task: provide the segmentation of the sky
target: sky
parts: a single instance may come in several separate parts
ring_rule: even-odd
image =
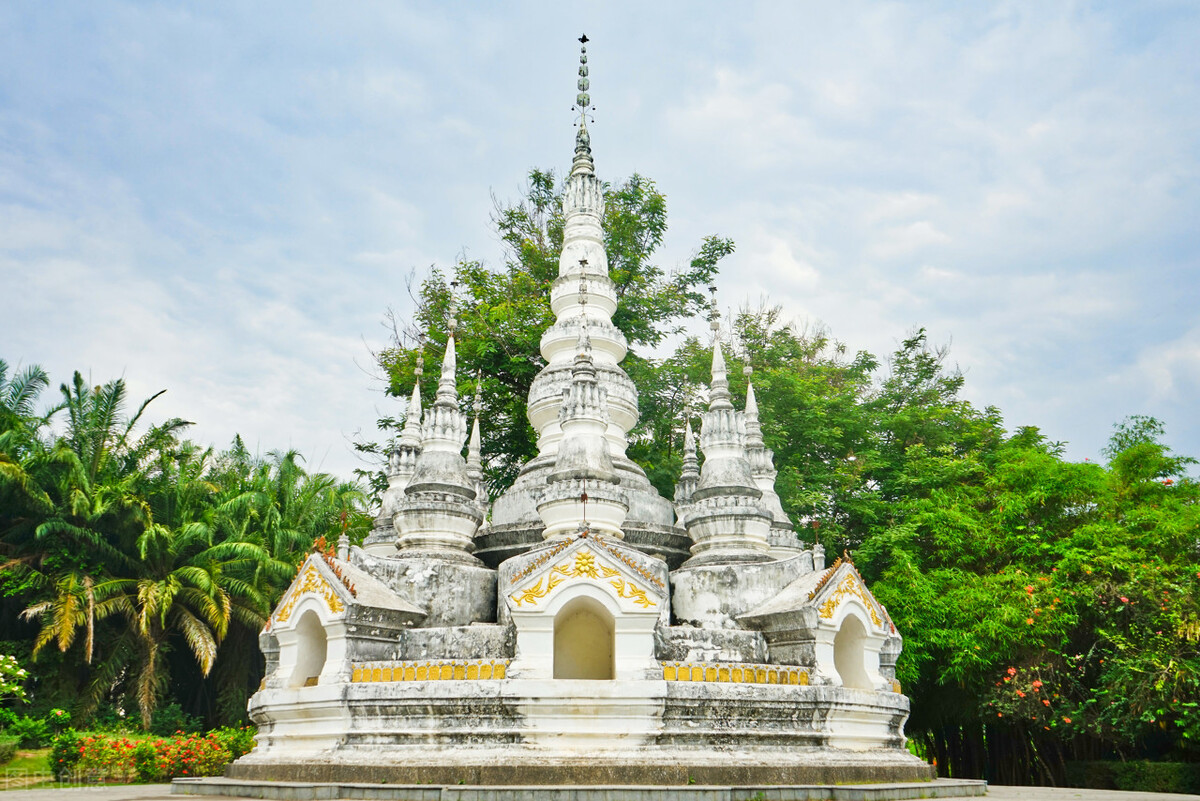
[[[388,343],[387,312],[411,313],[410,282],[465,257],[500,266],[504,252],[489,223],[494,199],[518,199],[530,168],[569,168],[579,34],[589,36],[594,153],[600,177],[615,182],[637,172],[654,180],[667,197],[670,227],[657,263],[668,269],[687,263],[705,234],[731,237],[738,250],[721,265],[720,298],[726,306],[780,304],[785,317],[883,358],[920,326],[964,373],[966,398],[1002,409],[1007,426],[1037,425],[1073,459],[1099,460],[1114,423],[1133,413],[1158,417],[1175,452],[1200,456],[1200,149],[1200,5],[1193,3],[821,3],[113,2],[0,4],[0,357],[13,366],[42,365],[51,375],[50,400],[76,369],[95,384],[123,376],[135,402],[165,388],[146,413],[151,422],[177,416],[193,421],[192,439],[222,448],[239,432],[252,450],[299,449],[311,468],[348,476],[361,463],[350,442],[374,436],[376,418],[401,412],[404,402],[386,396],[371,354]]]

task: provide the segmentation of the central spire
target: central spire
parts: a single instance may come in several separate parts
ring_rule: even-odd
[[[628,341],[612,320],[619,303],[616,285],[609,273],[609,260],[605,248],[605,186],[596,174],[588,126],[592,112],[586,37],[581,35],[577,83],[574,157],[562,188],[563,234],[557,277],[550,287],[550,307],[556,319],[541,337],[540,352],[546,363],[529,388],[527,416],[537,436],[538,455],[522,467],[515,483],[492,504],[492,531],[505,533],[481,542],[481,553],[492,562],[533,544],[535,527],[541,535],[575,531],[582,514],[580,475],[563,482],[565,466],[577,464],[588,474],[598,465],[604,479],[583,476],[583,481],[614,485],[610,537],[624,536],[636,546],[657,552],[667,548],[682,556],[687,538],[674,527],[674,507],[649,481],[644,470],[627,456],[628,436],[639,420],[638,390],[620,364],[628,352]],[[600,506],[610,487],[587,488],[587,521],[593,531],[601,531]],[[596,460],[577,462],[580,441],[595,449]],[[550,501],[564,505],[552,510],[555,522],[549,526],[543,517]],[[630,518],[621,522],[627,500]],[[599,456],[601,439],[608,458]],[[560,462],[560,446],[568,450]]]

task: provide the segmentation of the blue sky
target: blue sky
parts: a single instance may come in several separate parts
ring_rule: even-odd
[[[884,356],[920,325],[966,374],[969,399],[1001,408],[1009,426],[1038,425],[1077,459],[1098,459],[1113,423],[1134,412],[1158,416],[1175,450],[1199,456],[1200,302],[1200,7],[1190,3],[704,3],[408,4],[17,2],[0,5],[0,359],[44,366],[57,384],[77,368],[97,382],[124,375],[136,399],[166,388],[150,416],[194,419],[194,439],[223,446],[239,431],[253,448],[299,448],[315,468],[346,474],[358,463],[348,441],[403,405],[383,396],[370,353],[387,342],[384,313],[409,311],[408,279],[464,255],[498,265],[502,249],[488,225],[493,198],[516,198],[531,167],[565,169],[570,161],[577,35],[589,34],[597,170],[610,181],[639,172],[655,180],[668,197],[671,227],[659,264],[683,264],[704,235],[718,232],[738,243],[719,280],[724,304],[778,302],[791,319],[827,327],[850,347]]]

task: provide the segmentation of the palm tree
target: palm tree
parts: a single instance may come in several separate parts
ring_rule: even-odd
[[[49,438],[44,432],[51,418],[62,406],[52,406],[40,413],[36,411],[40,396],[50,382],[41,367],[31,366],[10,376],[9,364],[0,358],[0,573],[3,577],[4,608],[0,628],[0,639],[11,639],[22,635],[15,625],[17,611],[24,606],[23,600],[45,583],[35,568],[43,560],[34,538],[37,527],[56,512],[54,502],[44,487],[44,469],[48,461]]]
[[[235,620],[221,649],[213,675],[219,716],[230,723],[244,717],[247,699],[261,677],[262,663],[256,639],[270,612],[294,577],[298,565],[319,537],[334,538],[348,515],[359,515],[365,496],[358,485],[340,482],[326,474],[307,474],[301,465],[302,457],[295,451],[270,453],[266,459],[252,457],[238,437],[229,450],[222,454],[213,480],[225,489],[214,519],[225,542],[239,542],[256,547],[259,558],[245,560],[228,572],[242,582],[245,597],[257,599],[254,608]]]
[[[40,415],[36,413],[35,406],[41,393],[49,384],[48,376],[41,367],[33,365],[9,379],[9,364],[0,358],[0,451],[17,458],[32,444],[42,444],[39,437],[40,431],[62,406],[52,406]]]
[[[182,628],[203,663],[211,664],[216,635],[223,633],[228,615],[226,600],[193,570],[173,574],[175,565],[164,571],[162,553],[191,555],[207,532],[182,525],[172,528],[156,522],[143,490],[148,470],[156,456],[177,444],[176,433],[189,424],[177,418],[149,428],[143,436],[133,440],[133,432],[145,409],[161,392],[144,401],[132,417],[125,414],[126,389],[123,379],[90,388],[77,371],[71,384],[60,387],[68,419],[65,433],[33,468],[43,492],[43,516],[32,532],[31,584],[43,589],[43,599],[30,604],[24,615],[42,624],[34,643],[35,655],[52,642],[64,653],[74,644],[77,632],[85,631],[82,660],[91,664],[96,648],[96,625],[116,613],[123,612],[131,626],[108,639],[100,671],[92,679],[91,701],[103,693],[105,677],[132,660],[142,665],[138,696],[145,720],[154,704],[157,649],[168,627]],[[199,630],[197,620],[209,627],[209,637]],[[131,633],[140,647],[136,652],[130,648]]]

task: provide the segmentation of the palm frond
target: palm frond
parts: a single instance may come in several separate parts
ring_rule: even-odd
[[[202,671],[202,675],[207,676],[211,669],[217,653],[217,643],[210,628],[184,608],[176,607],[173,615],[175,628],[180,631],[200,666]]]

